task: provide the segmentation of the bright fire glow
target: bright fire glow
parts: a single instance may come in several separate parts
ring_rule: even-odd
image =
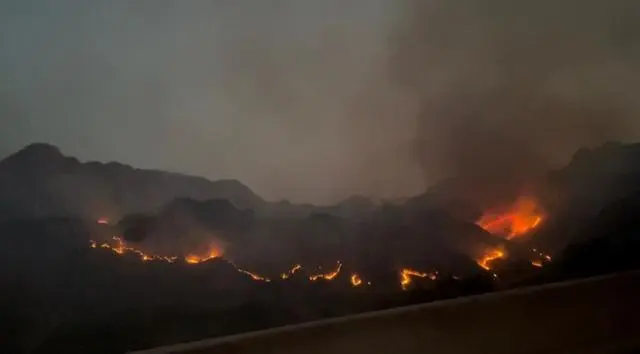
[[[135,254],[143,261],[159,261],[173,263],[177,261],[180,257],[172,256],[155,255],[127,245],[124,239],[114,236],[111,243],[106,242],[100,243],[90,239],[89,243],[90,247],[95,249],[100,248],[106,249],[117,255],[123,255],[129,253]],[[425,278],[436,280],[438,276],[438,272],[425,273],[406,268],[401,270],[401,285],[403,290],[406,290],[412,282],[412,277]],[[222,257],[222,251],[214,245],[205,256],[200,256],[193,254],[189,254],[183,258],[184,262],[190,264],[197,264],[205,262],[211,259]],[[309,281],[315,281],[321,279],[331,281],[337,278],[341,271],[343,264],[338,260],[336,269],[327,273],[320,273],[309,276]],[[254,281],[267,282],[272,282],[269,278],[265,277],[253,272],[241,268],[230,262],[229,262],[237,271],[248,276]],[[350,282],[353,287],[357,287],[361,286],[365,283],[370,286],[372,282],[366,282],[356,273],[350,274]],[[303,266],[298,263],[286,272],[280,275],[281,279],[287,279],[296,273],[302,270]]]
[[[407,290],[412,282],[412,277],[424,278],[428,278],[432,280],[437,280],[437,272],[427,273],[420,272],[409,268],[404,268],[406,269],[402,269],[400,273],[401,279],[400,283],[403,290]]]
[[[355,274],[352,274],[350,279],[352,286],[357,287],[363,284],[362,279],[358,276],[360,275],[353,273]]]
[[[551,256],[548,255],[536,249],[531,249],[534,254],[536,258],[534,258],[531,262],[532,266],[539,267],[543,267],[546,263],[550,263],[552,260]]]
[[[493,249],[489,250],[484,254],[482,258],[478,259],[477,262],[479,266],[486,270],[490,270],[492,269],[491,264],[492,261],[499,259],[504,259],[506,255],[506,254],[503,250],[499,249]]]
[[[319,279],[323,279],[329,281],[330,281],[336,278],[340,272],[342,267],[342,264],[339,260],[337,263],[337,269],[331,272],[323,274],[319,274],[311,275],[308,280],[315,281]]]
[[[136,248],[126,246],[124,241],[121,237],[114,236],[112,239],[116,241],[116,245],[111,245],[108,243],[103,243],[98,246],[97,242],[92,240],[89,241],[91,248],[103,248],[111,251],[118,255],[122,255],[126,253],[133,253],[139,256],[142,261],[162,261],[170,263],[173,263],[179,258],[174,256],[163,256],[148,254]],[[204,262],[211,259],[222,257],[222,251],[218,248],[214,246],[210,250],[208,254],[204,256],[189,255],[184,258],[185,263],[196,264]],[[231,262],[237,271],[246,275],[247,275],[256,281],[270,282],[270,279],[240,268]]]
[[[247,275],[253,279],[253,280],[258,281],[270,282],[270,279],[261,276],[243,269],[237,268],[236,266],[236,270],[242,273]]]
[[[482,216],[476,223],[485,230],[493,234],[502,236],[509,240],[526,234],[540,225],[544,220],[545,215],[535,198],[529,197],[519,197],[511,206],[506,209],[498,209],[489,211]]]
[[[98,225],[99,224],[104,225],[108,225],[109,223],[109,222],[108,218],[104,217],[103,217],[97,220]]]
[[[125,245],[125,241],[119,237],[115,236],[112,238],[116,243],[115,245],[111,245],[108,243],[103,243],[99,245],[100,249],[101,248],[107,249],[119,255],[122,255],[126,253],[131,253],[135,254],[139,256],[141,260],[146,261],[162,261],[172,263],[176,261],[178,257],[170,256],[162,256],[150,254],[144,252],[138,249],[131,247]],[[90,248],[98,248],[96,241],[90,240]]]
[[[218,247],[214,246],[212,246],[207,254],[203,256],[199,256],[194,254],[190,254],[185,257],[185,259],[186,263],[193,264],[203,263],[212,259],[218,258],[222,256],[222,252]]]
[[[302,269],[302,266],[299,264],[295,264],[291,269],[286,272],[281,274],[281,279],[285,280],[289,278],[295,274],[295,273],[301,269]]]

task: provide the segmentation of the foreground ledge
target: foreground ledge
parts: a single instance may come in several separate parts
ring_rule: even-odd
[[[443,301],[285,327],[134,352],[136,354],[161,354],[292,353],[319,354],[364,353],[368,354],[387,353],[428,353],[433,354],[466,353],[605,353],[620,354],[640,350],[640,271],[626,273]]]

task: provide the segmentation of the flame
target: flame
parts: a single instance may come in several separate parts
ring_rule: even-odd
[[[101,218],[96,221],[98,225],[99,224],[104,225],[109,225],[109,220],[107,219],[109,218],[103,217]]]
[[[506,253],[501,249],[497,248],[499,249],[492,249],[487,251],[483,256],[483,257],[477,260],[477,264],[481,267],[486,270],[491,270],[491,262],[498,259],[503,259],[506,257]]]
[[[531,197],[519,197],[507,210],[495,211],[490,211],[484,214],[476,223],[485,230],[493,234],[502,236],[509,240],[526,234],[536,228],[543,222],[545,215],[535,198]]]
[[[138,255],[142,261],[161,261],[171,263],[176,262],[179,258],[175,256],[166,256],[150,254],[138,249],[126,245],[125,241],[119,237],[115,236],[111,239],[115,241],[115,246],[106,242],[99,244],[93,240],[89,240],[89,244],[91,248],[102,248],[107,249],[118,255],[123,255],[127,253],[132,253]],[[439,272],[424,273],[407,268],[401,270],[401,283],[403,290],[406,290],[412,281],[412,277],[428,278],[432,280],[436,280]],[[222,251],[215,246],[210,249],[208,254],[204,256],[200,256],[193,254],[186,255],[183,259],[187,264],[196,264],[204,262],[211,259],[222,257]],[[336,279],[342,269],[343,264],[338,260],[336,269],[328,273],[322,273],[311,275],[308,279],[311,281],[322,279],[329,281]],[[271,282],[271,279],[241,268],[231,262],[229,262],[237,271],[248,276],[254,281]],[[300,264],[296,264],[286,272],[280,275],[281,279],[287,279],[304,267]],[[357,287],[366,284],[357,273],[351,273],[350,280],[352,286]],[[372,282],[365,282],[370,286]]]
[[[302,266],[299,264],[295,264],[291,269],[286,272],[281,274],[281,279],[285,280],[289,278],[295,274],[295,273],[301,269],[302,269]]]
[[[240,268],[236,267],[236,270],[242,273],[247,275],[253,279],[253,280],[258,281],[268,282],[272,281],[268,278],[266,278],[251,272]]]
[[[128,252],[133,253],[138,255],[142,261],[162,261],[170,263],[173,263],[179,258],[174,256],[163,256],[148,254],[135,248],[126,246],[124,240],[119,237],[115,236],[111,239],[115,240],[117,245],[113,246],[107,243],[103,243],[98,247],[110,250],[118,255],[122,255]],[[222,257],[222,251],[216,247],[212,247],[207,255],[202,257],[191,254],[185,257],[184,261],[189,264],[196,264],[204,262],[211,259]],[[240,268],[230,262],[231,265],[239,272],[249,276],[256,281],[270,282],[270,279]],[[91,248],[97,248],[98,246],[97,241],[90,240],[89,242]]]
[[[352,274],[350,279],[352,286],[357,287],[361,285],[363,283],[361,279],[358,274],[354,273],[355,274]]]
[[[401,286],[403,290],[407,290],[412,282],[412,277],[427,278],[427,277],[432,280],[436,280],[438,274],[437,272],[427,273],[420,272],[409,268],[406,268],[401,270],[400,274],[401,278]]]
[[[342,263],[338,260],[337,265],[338,265],[336,270],[332,272],[324,274],[319,274],[313,275],[309,277],[309,280],[314,281],[315,281],[321,278],[328,281],[335,279],[340,272],[342,267]]]
[[[549,263],[552,261],[552,257],[536,249],[532,249],[532,251],[535,255],[535,257],[539,257],[531,261],[532,266],[539,267],[543,267],[545,263]]]
[[[268,278],[264,277],[252,272],[248,271],[244,269],[240,268],[232,262],[228,261],[236,270],[237,271],[246,275],[247,275],[255,281],[270,282],[272,281]]]
[[[107,249],[119,255],[122,255],[126,253],[133,253],[139,256],[142,261],[162,261],[166,262],[171,263],[175,262],[178,258],[173,256],[166,256],[154,255],[146,253],[138,249],[131,247],[126,246],[125,241],[121,238],[117,236],[113,236],[112,239],[117,242],[115,246],[113,246],[108,243],[103,243],[98,246],[102,248]],[[97,242],[90,239],[90,248],[98,248]]]
[[[202,263],[208,261],[212,259],[219,258],[222,256],[222,252],[219,248],[214,245],[215,246],[211,246],[211,248],[208,253],[204,256],[199,256],[194,254],[190,254],[185,257],[185,262],[189,264],[195,264]]]

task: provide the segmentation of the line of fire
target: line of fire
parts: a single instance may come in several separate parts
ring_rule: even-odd
[[[99,242],[90,239],[89,246],[92,248],[109,250],[115,255],[135,255],[142,262],[151,262],[182,263],[195,266],[214,260],[226,260],[240,273],[257,282],[285,281],[299,277],[311,283],[320,281],[330,282],[342,277],[348,280],[350,285],[355,288],[375,286],[371,281],[366,280],[357,269],[343,270],[344,265],[341,260],[335,260],[335,265],[329,269],[324,270],[319,266],[298,263],[273,276],[265,274],[258,269],[244,269],[224,257],[224,249],[218,245],[210,245],[206,251],[200,253],[192,252],[182,256],[156,253],[136,247],[119,236],[112,236],[110,240]],[[479,268],[496,279],[500,277],[497,264],[509,258],[508,245],[531,234],[545,222],[546,214],[534,197],[527,196],[516,199],[512,204],[487,211],[476,221],[476,225],[489,233],[499,241],[497,245],[484,247],[474,259]],[[398,286],[403,290],[408,290],[418,281],[437,281],[440,275],[438,269],[417,269],[407,266],[398,266],[396,270]],[[527,254],[529,265],[534,268],[541,268],[552,261],[551,256],[535,248]],[[109,218],[104,217],[97,220],[97,225],[110,226]],[[453,279],[458,277],[452,274]]]

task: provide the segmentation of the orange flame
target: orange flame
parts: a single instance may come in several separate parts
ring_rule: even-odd
[[[433,280],[437,280],[437,272],[427,273],[420,272],[409,268],[406,268],[401,270],[400,274],[401,278],[401,286],[403,290],[407,290],[412,282],[412,277],[427,278]]]
[[[127,247],[123,239],[119,237],[115,236],[112,239],[118,243],[115,246],[105,243],[100,244],[99,248],[104,248],[110,250],[118,255],[122,255],[128,252],[138,254],[142,261],[164,261],[169,263],[173,263],[179,258],[174,256],[161,256],[148,254],[132,247]],[[207,256],[201,257],[193,254],[189,255],[184,258],[185,262],[191,264],[196,264],[204,262],[208,260],[221,257],[222,253],[220,249],[212,247]],[[249,276],[256,281],[270,282],[270,279],[240,268],[234,264],[230,263],[239,272]],[[98,246],[97,241],[90,240],[89,242],[91,248],[97,248]]]
[[[476,223],[485,230],[493,234],[502,236],[509,240],[526,234],[539,226],[543,222],[545,215],[541,208],[535,199],[531,197],[519,197],[507,210],[497,211],[489,211],[479,219]]]
[[[253,279],[253,280],[258,281],[270,282],[271,280],[268,278],[266,278],[256,274],[243,269],[237,268],[236,266],[236,270],[242,273],[247,275]]]
[[[219,258],[222,256],[222,252],[218,247],[214,246],[212,246],[207,255],[203,256],[199,256],[194,254],[190,254],[185,257],[185,262],[189,264],[195,264],[202,263],[208,261],[212,259]]]
[[[301,269],[302,269],[302,266],[299,264],[295,264],[291,269],[286,272],[281,274],[281,279],[285,280],[289,278],[295,274],[295,273]]]
[[[358,274],[354,273],[355,274],[352,274],[350,279],[352,286],[357,287],[361,285],[362,283],[362,281]]]
[[[111,238],[117,242],[115,246],[105,243],[100,244],[99,247],[110,250],[118,255],[122,255],[126,253],[133,253],[139,256],[141,260],[146,261],[164,261],[170,263],[172,263],[176,261],[178,257],[170,256],[163,256],[148,254],[138,249],[131,247],[126,246],[124,240],[119,237],[115,236]],[[90,248],[97,248],[98,246],[96,242],[90,239]]]
[[[342,264],[339,260],[337,263],[338,266],[336,270],[332,272],[324,274],[318,274],[310,276],[309,278],[311,281],[315,281],[321,278],[328,281],[335,279],[340,272],[342,267]]]
[[[264,277],[252,272],[243,269],[238,267],[238,266],[233,263],[229,261],[230,264],[239,272],[249,276],[249,277],[255,281],[270,282],[272,281],[268,278]]]
[[[108,218],[104,217],[101,218],[97,220],[97,224],[106,225],[110,224],[109,223],[109,222]]]
[[[532,249],[532,251],[535,255],[536,257],[540,257],[531,261],[532,266],[539,267],[543,267],[545,263],[550,263],[552,260],[551,256],[539,251],[536,249]]]
[[[483,256],[483,257],[478,260],[477,259],[477,264],[481,267],[486,270],[491,270],[491,262],[498,259],[503,259],[506,257],[506,253],[503,250],[499,249],[494,249],[487,251]]]

